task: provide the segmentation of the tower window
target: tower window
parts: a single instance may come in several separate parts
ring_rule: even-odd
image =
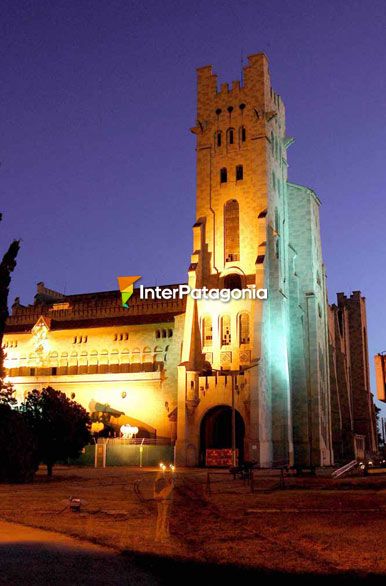
[[[221,147],[222,141],[222,135],[221,131],[218,131],[216,134],[216,141],[217,147]]]
[[[208,316],[203,319],[202,326],[202,330],[203,346],[211,346],[213,337],[212,332],[212,321],[210,317]]]
[[[230,200],[225,204],[224,211],[224,250],[225,262],[238,261],[240,252],[239,233],[239,205],[237,200]]]
[[[225,168],[221,168],[220,171],[220,183],[226,183],[227,181],[227,169]]]
[[[232,145],[233,143],[234,145],[234,131],[231,127],[231,129],[228,129],[228,143]]]
[[[244,313],[240,315],[239,320],[239,326],[240,344],[247,344],[250,342],[249,329],[249,315],[246,313]]]
[[[241,142],[245,142],[246,140],[246,129],[243,125],[243,127],[241,127]]]
[[[243,180],[243,165],[237,165],[236,168],[236,181]]]
[[[223,346],[226,345],[230,345],[231,343],[231,334],[230,317],[227,315],[221,317],[221,343]]]

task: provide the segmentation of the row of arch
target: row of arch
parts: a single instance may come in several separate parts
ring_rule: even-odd
[[[226,314],[219,317],[217,325],[220,345],[223,346],[228,346],[232,344],[232,337],[231,316]],[[237,317],[236,329],[239,345],[245,344],[249,344],[250,340],[250,320],[248,312],[242,312]],[[201,321],[202,347],[209,347],[213,346],[213,320],[211,316],[205,314]]]
[[[214,139],[216,148],[220,148],[224,142],[223,137],[225,136],[227,146],[228,145],[234,145],[236,138],[236,128],[230,127],[224,132],[220,130],[216,131]],[[245,126],[241,126],[238,130],[238,137],[239,143],[243,143],[247,141],[246,140],[247,135]]]
[[[163,349],[159,346],[152,348],[147,346],[142,349],[136,347],[131,351],[127,349],[121,351],[115,350],[108,352],[107,350],[86,352],[62,352],[60,356],[57,352],[50,352],[45,365],[40,366],[36,354],[31,354],[27,357],[11,360],[8,364],[8,375],[13,376],[27,376],[50,375],[110,373],[125,372],[152,372],[164,369],[164,364],[167,360],[168,346]]]

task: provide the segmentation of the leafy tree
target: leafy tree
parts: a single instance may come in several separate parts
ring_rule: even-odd
[[[39,464],[36,440],[23,415],[6,404],[0,404],[0,482],[28,482],[32,481]]]
[[[32,431],[37,441],[39,460],[47,466],[47,474],[51,477],[54,464],[59,460],[64,460],[68,458],[78,458],[83,447],[88,444],[91,438],[90,430],[91,421],[87,412],[80,404],[67,398],[65,394],[48,386],[41,391],[34,390],[29,393],[21,408]]]
[[[5,374],[4,369],[4,353],[2,343],[6,321],[9,314],[8,311],[8,303],[9,289],[11,281],[11,275],[16,266],[16,260],[20,246],[20,241],[14,240],[9,247],[7,251],[4,255],[0,264],[0,404],[13,404],[17,401],[13,397],[13,388],[8,384],[4,383],[4,378]],[[0,213],[0,222],[3,216]]]

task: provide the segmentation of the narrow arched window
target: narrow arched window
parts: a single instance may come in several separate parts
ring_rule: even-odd
[[[234,129],[230,128],[229,130],[228,128],[228,143],[231,145],[235,144],[234,143]]]
[[[236,168],[236,180],[238,181],[243,180],[243,165],[237,165]]]
[[[241,127],[241,142],[245,142],[246,140],[246,129],[243,125],[243,127]]]
[[[218,131],[216,134],[216,143],[217,147],[221,147],[222,141],[222,135],[221,131]]]
[[[250,342],[249,323],[249,315],[246,313],[242,313],[239,317],[239,332],[240,344],[247,344]]]
[[[213,337],[212,320],[209,316],[203,318],[202,323],[202,340],[203,346],[211,346],[212,344]]]
[[[237,200],[230,200],[225,204],[224,211],[224,248],[225,262],[238,261],[240,253],[239,232],[239,205]]]
[[[221,168],[220,171],[220,183],[226,183],[227,181],[227,169],[225,168]]]
[[[226,315],[221,317],[220,325],[221,337],[221,343],[223,346],[226,345],[230,345],[231,343],[231,331],[230,316]]]

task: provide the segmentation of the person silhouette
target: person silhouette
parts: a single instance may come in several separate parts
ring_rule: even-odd
[[[173,498],[174,482],[174,476],[173,472],[166,471],[164,469],[158,472],[154,484],[154,497],[157,502],[156,541],[162,541],[170,537],[169,522],[172,502]]]

